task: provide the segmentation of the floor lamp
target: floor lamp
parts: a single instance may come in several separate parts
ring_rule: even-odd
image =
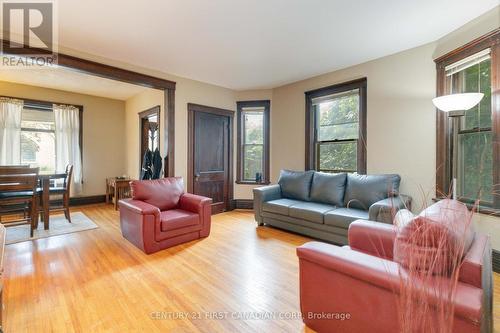
[[[437,97],[432,100],[435,107],[442,111],[446,112],[452,120],[452,187],[453,199],[457,199],[457,191],[456,187],[457,181],[458,155],[458,133],[460,126],[460,118],[465,115],[465,111],[475,107],[480,102],[484,95],[483,93],[463,93],[459,94],[454,94]]]

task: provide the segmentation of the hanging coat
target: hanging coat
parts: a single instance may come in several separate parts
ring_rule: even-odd
[[[158,179],[161,177],[162,165],[162,158],[160,152],[158,148],[156,148],[153,154],[152,159],[152,179]]]
[[[143,157],[143,160],[141,170],[141,174],[140,179],[143,180],[147,180],[151,179],[153,174],[152,167],[153,157],[153,153],[148,149],[145,153]]]

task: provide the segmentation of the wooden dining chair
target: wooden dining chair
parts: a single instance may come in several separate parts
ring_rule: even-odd
[[[7,204],[9,203],[0,204],[0,224],[1,222],[1,217],[7,215],[11,215],[15,213],[22,213],[26,217],[29,213],[29,207],[24,203],[15,203]],[[0,175],[14,175],[29,174],[33,172],[34,168],[30,169],[30,165],[7,165],[5,166],[0,166]],[[37,197],[41,195],[41,189],[37,189]]]
[[[57,185],[57,178],[52,179],[55,181],[54,185],[49,188],[49,192],[50,196],[62,196],[62,198],[58,198],[59,200],[49,202],[49,211],[53,212],[56,211],[63,211],[66,219],[71,223],[71,219],[69,205],[70,193],[73,171],[73,165],[67,165],[64,178],[59,178],[63,180],[62,185]]]
[[[37,188],[39,168],[24,168],[20,171],[13,168],[8,169],[0,168],[0,207],[6,207],[6,210],[2,212],[2,215],[13,215],[12,218],[0,222],[6,227],[22,225],[30,225],[30,237],[32,237],[36,224],[38,208],[38,193]],[[20,207],[24,207],[24,211],[30,213],[21,215],[19,210],[9,209],[15,206]]]

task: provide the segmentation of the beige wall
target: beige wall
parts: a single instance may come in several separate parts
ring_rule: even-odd
[[[401,192],[411,194],[414,199],[413,211],[417,212],[430,203],[435,191],[435,110],[430,99],[435,98],[436,78],[434,59],[483,35],[500,26],[499,7],[491,11],[435,42],[402,52],[348,68],[273,89],[272,96],[271,131],[272,137],[271,173],[273,182],[277,180],[281,168],[304,169],[304,136],[296,133],[304,133],[305,122],[304,118],[305,102],[304,92],[310,90],[367,76],[368,87],[367,158],[368,173],[379,173],[396,172],[402,176]],[[474,218],[477,229],[491,236],[493,247],[500,250],[500,218],[478,214]]]
[[[184,177],[186,185],[187,173],[187,157],[188,117],[187,104],[192,103],[205,105],[235,111],[236,107],[235,103],[234,94],[232,90],[191,80],[178,78],[176,87],[175,100],[175,150],[175,175]],[[235,192],[237,192],[239,186],[235,186]]]
[[[187,79],[177,79],[175,99],[176,99],[176,160],[175,167],[177,176],[187,177],[187,103],[193,103],[211,106],[236,111],[236,101],[255,100],[272,100],[272,90],[256,90],[239,92]],[[132,97],[126,101],[126,142],[127,146],[126,159],[126,173],[132,177],[137,177],[139,173],[138,157],[139,145],[139,122],[138,113],[156,105],[161,105],[162,114],[161,119],[162,134],[164,132],[164,119],[163,92],[151,89],[145,92]],[[256,186],[248,185],[234,184],[234,198],[252,198],[252,189]],[[237,153],[236,140],[236,113],[234,113],[234,157]],[[234,160],[233,171],[236,176],[236,160]],[[161,139],[162,153],[166,154]]]
[[[125,158],[124,134],[125,124],[124,112],[126,104],[122,101],[43,88],[0,81],[0,95],[23,98],[81,105],[84,107],[83,116],[83,184],[81,196],[101,195],[105,193],[105,177],[124,175],[125,171],[123,162]]]
[[[500,6],[498,6],[491,10],[471,21],[454,31],[446,35],[437,41],[435,51],[433,57],[434,59],[458,48],[473,40],[482,36],[487,33],[500,27]]]
[[[276,181],[281,168],[304,169],[305,159],[304,155],[305,109],[305,97],[304,92],[310,90],[367,76],[367,173],[399,173],[402,177],[401,191],[412,195],[415,199],[415,208],[419,209],[424,203],[429,203],[433,194],[435,161],[435,110],[431,101],[435,94],[435,69],[432,57],[435,44],[429,44],[421,47],[345,69],[274,89],[273,94],[273,111],[271,116],[272,148],[272,180]]]
[[[160,143],[160,149],[163,157],[165,153],[162,137],[165,129],[165,125],[163,120],[164,112],[164,95],[163,91],[153,89],[149,89],[130,98],[125,101],[125,143],[126,147],[125,158],[125,173],[132,178],[138,178],[140,174],[140,143],[139,139],[140,131],[139,113],[146,110],[159,105],[160,107],[160,130],[161,134]]]
[[[176,111],[176,152],[175,161],[176,175],[187,177],[187,102],[234,110],[236,100],[271,99],[271,180],[276,181],[281,168],[304,169],[304,91],[367,76],[368,84],[368,173],[397,172],[403,176],[401,190],[415,197],[414,211],[418,211],[429,202],[434,194],[435,172],[435,111],[431,101],[435,94],[436,78],[434,58],[462,45],[500,25],[498,7],[488,13],[435,42],[379,59],[270,90],[247,91],[239,92],[141,67],[102,58],[60,47],[60,52],[171,80],[177,82],[175,107]],[[495,248],[500,249],[499,219],[482,216],[476,216],[478,228],[492,236]],[[251,186],[235,185],[235,198],[251,198]],[[138,135],[133,134],[126,139],[138,152]],[[126,170],[133,170],[135,162],[127,157]],[[127,120],[127,127],[136,132],[138,126]],[[127,113],[127,119],[132,116]]]

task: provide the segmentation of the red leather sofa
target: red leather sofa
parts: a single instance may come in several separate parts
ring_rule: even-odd
[[[210,232],[212,199],[184,192],[184,185],[181,177],[172,177],[155,180],[131,181],[132,199],[119,200],[120,212],[120,223],[122,235],[133,244],[148,254],[183,243],[208,236]]]
[[[401,276],[407,276],[397,257],[397,241],[402,229],[388,224],[358,220],[351,224],[348,232],[349,246],[340,247],[318,242],[309,242],[297,249],[300,269],[300,305],[304,323],[317,332],[371,332],[395,333],[401,331],[398,313],[399,295],[401,291]],[[453,327],[452,332],[492,332],[492,276],[491,249],[489,237],[471,231],[471,237],[466,236],[464,255],[459,263],[458,280],[454,300]],[[443,304],[443,297],[432,293],[439,282],[451,282],[449,277],[432,273],[429,279],[425,279],[419,287],[418,291],[428,293],[430,306],[429,316],[432,323],[438,326],[439,322],[435,304]],[[457,206],[450,200],[445,200],[424,210],[420,216],[436,216],[437,212]]]

